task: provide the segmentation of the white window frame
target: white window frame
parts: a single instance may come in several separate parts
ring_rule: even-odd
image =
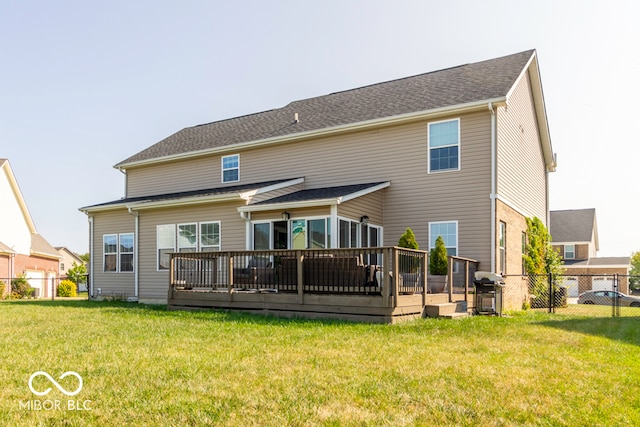
[[[156,258],[157,256],[156,265],[157,271],[169,271],[170,267],[165,268],[161,268],[161,257],[160,250],[169,250],[172,252],[176,251],[176,224],[161,224],[156,226]],[[172,246],[160,246],[160,234],[161,230],[168,230],[171,229]]]
[[[575,258],[576,254],[576,245],[574,244],[567,244],[569,245],[564,245],[564,259],[570,259],[572,260],[577,258]],[[572,247],[572,251],[567,251],[567,247]],[[568,256],[567,253],[570,252],[572,253],[572,256]]]
[[[197,222],[190,222],[184,223],[177,224],[176,229],[176,244],[177,252],[197,252],[199,244],[199,226]],[[195,226],[195,242],[193,246],[182,246],[180,243],[180,227],[184,227],[187,226]],[[188,249],[190,250],[183,251],[183,249]]]
[[[111,233],[103,235],[103,273],[134,273],[136,268],[135,263],[135,234],[129,232],[127,233]],[[123,236],[127,236],[131,234],[131,239],[133,244],[131,252],[125,252],[121,250],[120,243]],[[121,267],[122,257],[124,254],[132,256],[132,270],[122,271]],[[115,238],[116,248],[115,252],[105,252],[105,240],[109,237]],[[115,270],[106,270],[106,255],[115,256]]]
[[[342,234],[340,226],[342,222],[347,222],[349,226],[348,235],[348,243],[349,245],[345,248],[357,248],[361,246],[361,231],[362,229],[360,221],[344,217],[339,216],[338,219],[337,242],[337,247],[341,249],[341,240]],[[355,242],[353,242],[352,235],[352,228],[355,224],[356,231]]]
[[[133,273],[135,270],[135,233],[120,233],[118,236],[118,254],[117,259],[118,263],[117,267],[119,272],[124,273]],[[122,244],[121,244],[123,236],[130,236],[131,236],[132,247],[130,252],[124,252],[122,249]],[[132,259],[131,261],[132,269],[123,271],[122,268],[122,255],[131,255]]]
[[[459,225],[457,220],[453,220],[449,221],[434,221],[428,223],[429,231],[429,252],[434,248],[435,242],[440,233],[432,233],[432,225],[447,224],[455,224],[456,228],[455,246],[450,244],[451,242],[445,241],[445,246],[447,249],[451,248],[455,248],[456,252],[455,256],[459,256],[460,252],[459,243]],[[431,244],[433,239],[433,245]]]
[[[199,250],[202,252],[217,251],[221,251],[221,225],[220,221],[205,221],[200,223],[199,221],[197,230],[198,232],[197,241]],[[217,245],[204,245],[202,242],[202,225],[217,225],[218,243]]]
[[[221,183],[236,182],[240,181],[240,154],[232,154],[234,155],[221,156]],[[226,180],[225,177],[225,171],[232,171],[237,169],[237,179],[233,180],[232,179]],[[235,158],[236,158],[237,166],[233,167],[225,167],[225,160]]]
[[[268,234],[268,248],[269,250],[273,249],[273,221],[267,220],[261,221],[251,221],[251,240],[250,242],[251,250],[257,250],[255,247],[256,242],[255,235],[255,225],[262,225],[267,224],[269,229]]]
[[[103,273],[118,273],[118,233],[111,233],[109,234],[103,234],[103,243],[102,247],[103,251]],[[115,252],[107,252],[106,247],[107,243],[106,242],[107,238],[115,238]],[[108,256],[115,256],[115,270],[106,270],[107,265],[106,258]]]
[[[449,119],[431,122],[427,126],[427,167],[428,173],[439,173],[444,172],[459,171],[461,168],[461,136],[460,138],[461,130],[461,123],[460,118],[455,118],[453,119]],[[435,147],[431,148],[431,126],[435,125],[454,121],[457,122],[457,143],[449,145]],[[437,149],[441,148],[454,147],[455,145],[458,149],[458,163],[457,168],[442,169],[434,170],[431,169],[431,153],[432,149]]]
[[[500,274],[507,274],[507,262],[506,258],[507,250],[507,224],[503,221],[499,221],[499,242],[498,247],[499,245],[500,265]]]

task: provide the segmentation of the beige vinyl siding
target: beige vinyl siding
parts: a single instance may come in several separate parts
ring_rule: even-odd
[[[266,193],[257,194],[250,199],[249,203],[259,203],[259,202],[289,194],[304,189],[304,182],[299,184],[293,185],[287,187],[272,191],[264,192]]]
[[[94,244],[92,257],[93,261],[92,272],[93,273],[92,280],[94,284],[93,294],[97,296],[97,288],[100,288],[102,296],[114,296],[133,297],[135,294],[134,284],[135,276],[134,272],[103,272],[104,256],[103,235],[110,234],[131,233],[135,233],[135,221],[133,216],[128,213],[125,209],[112,211],[93,213],[93,224]],[[134,247],[134,254],[139,249]],[[134,263],[134,270],[139,267]]]
[[[506,204],[528,216],[537,216],[546,224],[547,216],[546,191],[547,185],[547,179],[537,123],[534,109],[529,77],[526,72],[523,77],[516,86],[511,97],[508,101],[508,106],[498,108],[497,117],[497,148],[497,194]]]
[[[196,205],[184,207],[147,210],[139,211],[139,224],[140,236],[139,240],[140,254],[139,263],[140,267],[139,290],[141,299],[167,299],[169,276],[169,271],[157,271],[157,255],[156,226],[164,224],[176,224],[210,222],[220,221],[220,236],[221,250],[245,250],[245,230],[246,224],[237,211],[238,203],[225,203]]]
[[[392,185],[384,191],[384,245],[394,245],[407,226],[413,229],[422,248],[428,248],[428,222],[458,220],[459,234],[459,254],[488,262],[490,250],[490,115],[488,111],[452,117],[460,119],[460,170],[427,174],[427,121],[323,138],[317,140],[268,146],[245,151],[234,149],[233,153],[240,153],[241,184],[276,179],[305,177],[304,188],[318,188],[328,186],[387,181]],[[130,196],[224,186],[220,179],[220,155],[137,168],[128,171]],[[235,238],[240,246],[245,244],[244,227]],[[223,223],[223,247],[230,250],[224,242],[229,242],[226,228]],[[298,211],[291,211],[292,218],[299,217]],[[368,214],[376,224],[374,214]],[[231,215],[240,218],[235,210]]]
[[[370,194],[365,195],[338,205],[338,216],[344,217],[354,220],[358,220],[365,215],[369,217],[370,224],[375,225],[383,225],[383,210],[384,198],[383,194],[387,190],[383,189]]]

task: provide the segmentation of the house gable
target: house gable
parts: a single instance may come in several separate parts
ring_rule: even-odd
[[[8,160],[4,159],[0,159],[0,198],[3,206],[0,210],[0,238],[6,246],[19,253],[29,255],[31,247],[31,235],[36,232],[35,227],[10,166]]]

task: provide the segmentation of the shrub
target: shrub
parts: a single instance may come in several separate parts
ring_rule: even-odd
[[[401,236],[399,240],[398,245],[400,247],[417,250],[419,247],[418,243],[417,243],[415,235],[411,228],[407,228],[405,232]]]
[[[76,288],[76,284],[73,281],[69,280],[62,280],[58,287],[58,296],[63,297],[73,297],[77,296]]]
[[[5,297],[4,293],[6,288],[6,284],[5,282],[0,280],[0,299],[4,299]]]
[[[15,299],[31,298],[31,297],[35,289],[31,287],[24,275],[17,277],[11,281],[11,297]]]
[[[436,240],[435,247],[431,250],[429,258],[429,270],[430,274],[435,275],[446,275],[448,272],[448,264],[447,251],[442,236],[438,236]]]

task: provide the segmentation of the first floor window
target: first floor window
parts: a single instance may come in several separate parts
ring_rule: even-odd
[[[211,252],[220,250],[220,222],[204,222],[196,223],[171,224],[157,225],[157,250],[158,270],[168,270],[170,267],[171,253],[176,252]]]
[[[206,222],[204,223],[200,223],[200,250],[204,252],[216,251],[220,250],[220,222]]]
[[[103,235],[103,252],[104,256],[103,271],[108,272],[134,272],[134,233],[122,233],[120,234],[113,234]]]
[[[429,250],[433,249],[438,236],[442,236],[449,256],[456,256],[458,253],[458,231],[457,229],[458,225],[457,221],[451,221],[447,222],[429,222]]]
[[[506,223],[500,221],[499,232],[499,245],[500,267],[500,271],[502,274],[506,274]]]
[[[104,261],[104,266],[103,271],[108,272],[117,272],[117,254],[118,244],[117,242],[118,238],[118,234],[103,235]]]
[[[158,264],[158,270],[168,270],[170,267],[170,253],[175,252],[176,238],[175,225],[171,224],[166,225],[157,225],[157,242]]]

